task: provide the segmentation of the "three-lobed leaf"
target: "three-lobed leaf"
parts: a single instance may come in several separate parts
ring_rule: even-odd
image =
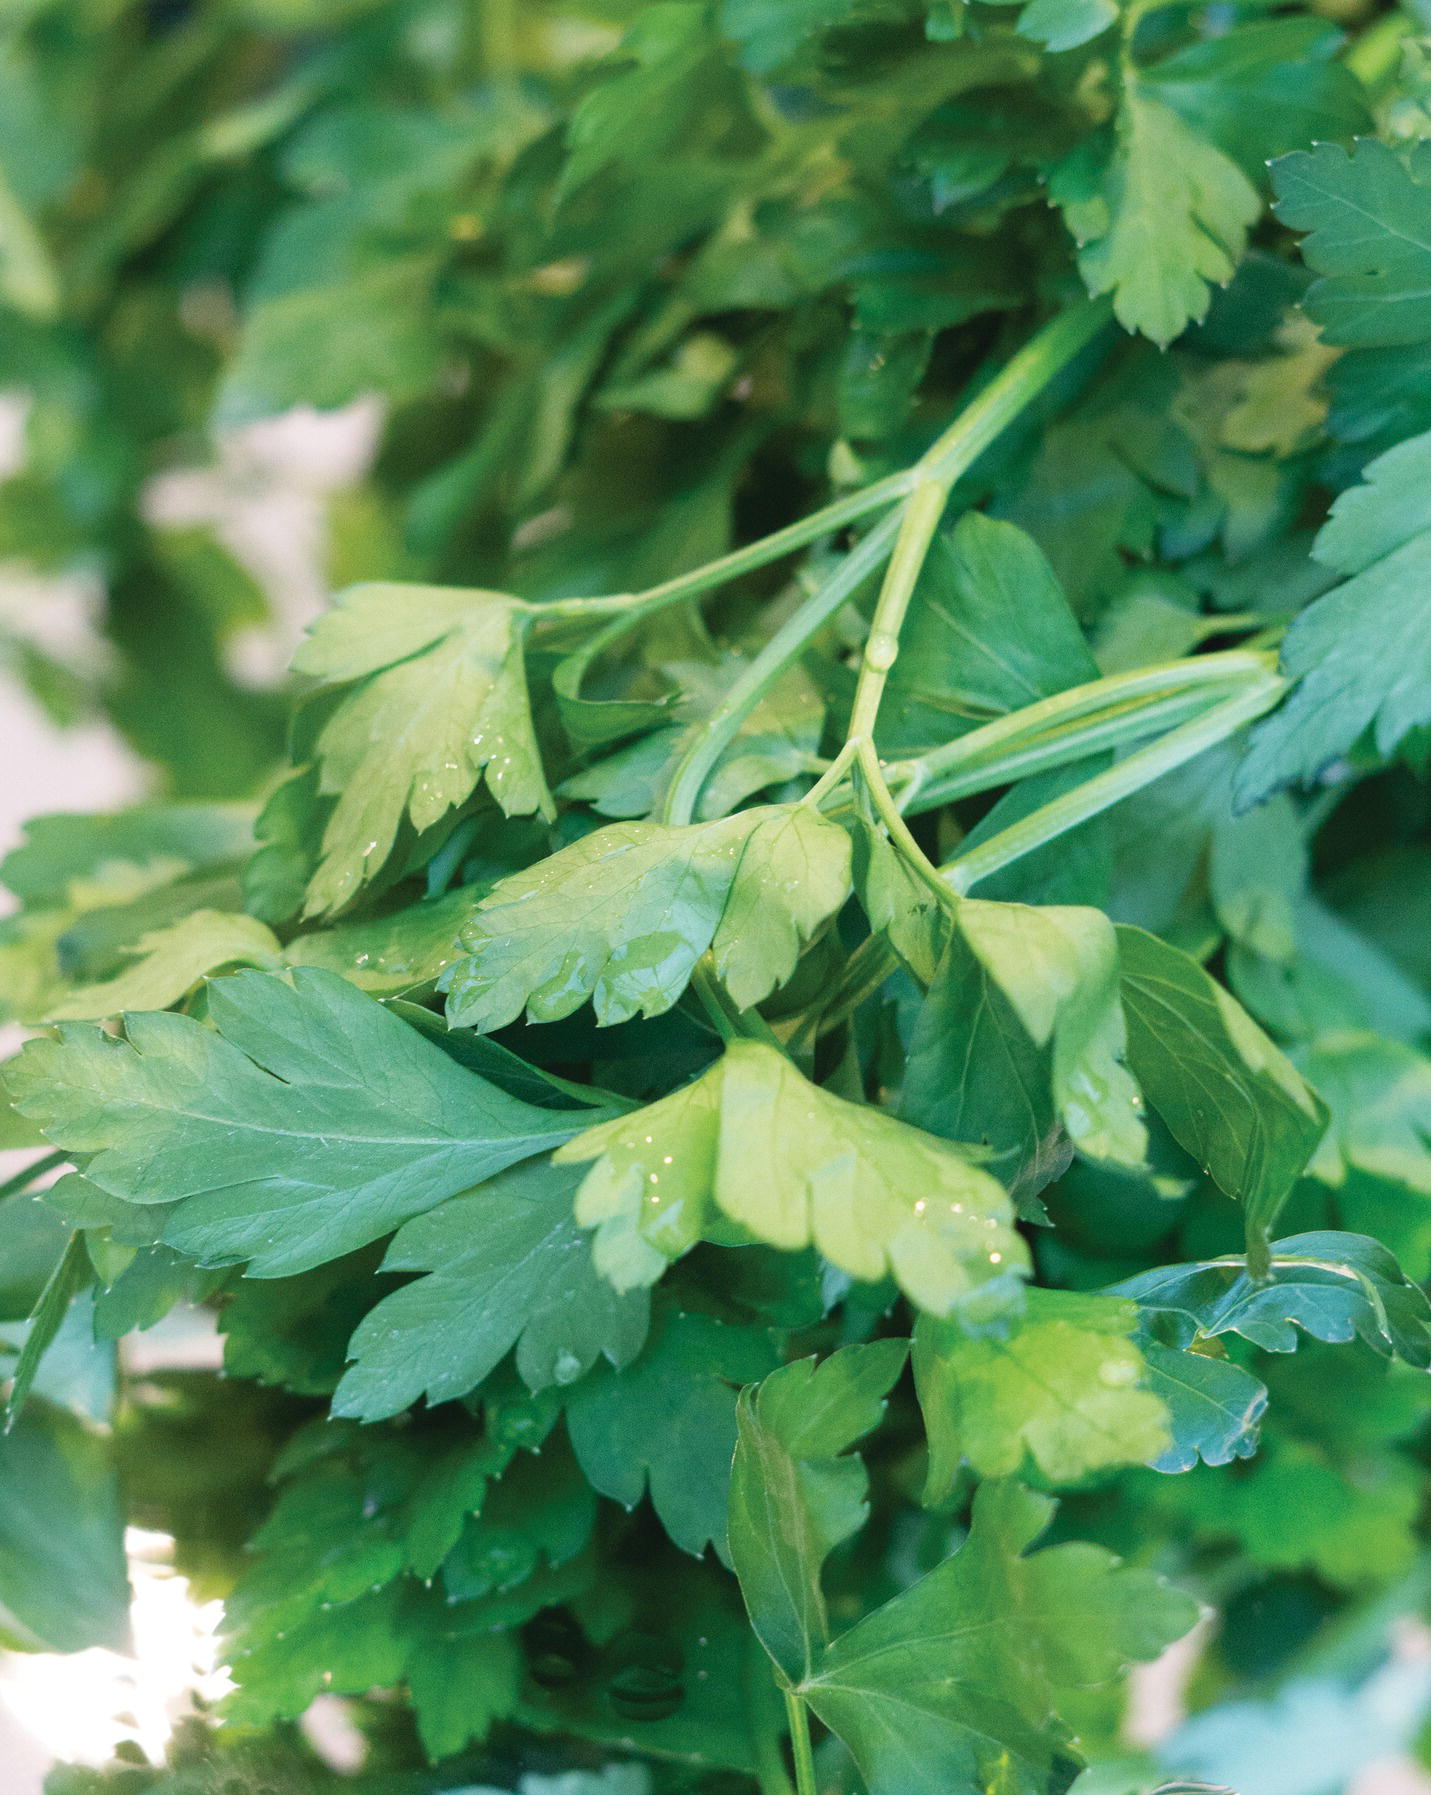
[[[813,1244],[831,1263],[854,1278],[875,1281],[891,1274],[914,1303],[934,1314],[999,1312],[1016,1305],[1030,1261],[1003,1186],[954,1147],[873,1107],[852,1103],[809,1082],[776,1048],[737,1040],[699,1080],[629,1115],[589,1129],[559,1149],[560,1161],[596,1160],[577,1193],[576,1219],[594,1229],[597,1265],[621,1287],[654,1281],[669,1262],[718,1227],[722,1217],[747,1237],[791,1251]]]
[[[1052,1517],[1054,1502],[1012,1481],[985,1483],[975,1497],[970,1535],[954,1556],[836,1639],[798,1689],[813,1710],[850,1748],[871,1795],[929,1795],[948,1789],[996,1787],[1009,1795],[1046,1795],[1056,1761],[1072,1741],[1055,1717],[1060,1692],[1107,1684],[1132,1662],[1153,1659],[1197,1619],[1196,1603],[1145,1570],[1126,1566],[1101,1547],[1076,1541],[1025,1554]]]
[[[444,975],[452,1026],[497,1029],[523,1013],[532,1021],[552,1021],[568,1015],[590,998],[603,1025],[660,1013],[678,1001],[702,955],[711,952],[716,972],[739,1007],[750,1008],[791,975],[803,942],[841,905],[849,890],[850,847],[844,831],[809,807],[771,804],[705,824],[622,823],[599,829],[528,870],[504,878],[481,903],[460,937],[468,955]]]
[[[351,685],[316,738],[320,791],[337,799],[323,832],[320,861],[307,886],[305,915],[330,914],[345,908],[385,863],[405,819],[420,832],[466,801],[483,778],[507,815],[553,811],[530,713],[523,647],[531,607],[500,593],[454,588],[374,583],[353,587],[317,623],[294,659],[294,669],[334,685]]]

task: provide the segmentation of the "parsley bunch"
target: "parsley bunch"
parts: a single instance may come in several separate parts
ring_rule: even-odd
[[[4,554],[104,577],[103,652],[73,663],[6,624],[5,652],[59,716],[103,712],[163,774],[165,795],[117,815],[41,817],[0,871],[18,906],[0,935],[0,1008],[33,1036],[5,1068],[4,1144],[48,1148],[0,1192],[0,1281],[9,1429],[0,1441],[0,1636],[20,1650],[124,1643],[124,1521],[165,1529],[197,1590],[223,1594],[231,1696],[180,1729],[169,1765],[55,1773],[55,1795],[356,1787],[382,1795],[1142,1795],[1181,1774],[1334,1795],[1359,1760],[1409,1745],[1431,1691],[1389,1702],[1393,1618],[1424,1602],[1426,1373],[1431,1366],[1431,881],[1431,84],[1411,13],[1146,0],[29,0],[0,23],[0,372],[28,403],[24,465],[0,486]],[[166,520],[149,483],[255,419],[376,396],[384,422],[374,465],[328,508],[334,601],[307,633],[282,698],[236,678],[234,643],[267,609],[230,537]],[[1161,1743],[1127,1719],[1127,1673],[1191,1634],[1190,1722]],[[332,1776],[294,1724],[322,1691],[347,1698],[368,1759],[358,1782]],[[134,1338],[216,1316],[226,1374],[152,1368]],[[1282,1755],[1312,1708],[1323,1744],[1300,1782]]]

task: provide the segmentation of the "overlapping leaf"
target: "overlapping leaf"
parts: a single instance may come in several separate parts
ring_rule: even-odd
[[[425,1273],[384,1298],[362,1319],[349,1344],[350,1366],[333,1396],[333,1413],[371,1421],[397,1413],[421,1397],[434,1404],[464,1395],[479,1385],[514,1344],[518,1372],[533,1391],[573,1382],[604,1356],[620,1367],[637,1353],[645,1336],[647,1300],[644,1290],[618,1293],[592,1266],[590,1246],[570,1215],[575,1178],[544,1163],[516,1167],[404,1223],[383,1260],[382,1271]]]
[[[1068,906],[1034,907],[965,899],[956,910],[951,937],[911,1039],[902,1113],[916,1124],[952,1139],[979,1142],[991,1150],[989,1165],[1019,1195],[1033,1195],[1064,1167],[1073,1148],[1088,1157],[1135,1165],[1142,1160],[1147,1136],[1138,1114],[1142,1101],[1122,1061],[1127,1042],[1118,981],[1118,950],[1112,923],[1097,909]]]
[[[1388,758],[1409,732],[1431,720],[1431,607],[1427,597],[1431,558],[1431,510],[1425,498],[1431,475],[1431,432],[1408,439],[1369,464],[1364,483],[1341,495],[1312,547],[1317,559],[1348,578],[1303,610],[1291,626],[1282,649],[1281,667],[1297,684],[1281,707],[1257,726],[1237,779],[1237,799],[1246,806],[1291,783],[1310,783],[1338,756],[1350,752],[1367,733],[1378,755]]]
[[[1374,1350],[1422,1368],[1431,1367],[1431,1307],[1421,1289],[1407,1279],[1390,1251],[1367,1236],[1325,1231],[1292,1236],[1272,1244],[1267,1277],[1254,1280],[1243,1260],[1234,1257],[1159,1268],[1116,1285],[1114,1293],[1134,1300],[1147,1311],[1167,1318],[1174,1340],[1185,1346],[1198,1335],[1239,1334],[1267,1352],[1295,1351],[1299,1328],[1317,1340],[1346,1343],[1358,1337]]]
[[[16,1103],[55,1142],[82,1160],[91,1183],[132,1205],[173,1205],[163,1225],[167,1241],[208,1265],[248,1261],[253,1276],[295,1273],[354,1249],[504,1168],[569,1138],[576,1124],[516,1099],[462,1068],[341,978],[307,968],[286,979],[257,971],[238,973],[211,989],[211,1028],[180,1015],[139,1013],[128,1018],[123,1040],[83,1024],[63,1024],[57,1040],[35,1040],[14,1063],[8,1079]]]
[[[353,684],[316,739],[321,791],[338,799],[322,835],[322,857],[306,889],[306,915],[341,911],[383,865],[405,819],[421,831],[467,800],[485,773],[488,788],[508,815],[552,810],[529,709],[522,646],[531,608],[502,594],[454,588],[372,584],[353,588],[317,624],[294,660],[295,669],[334,685]]]
[[[812,809],[789,805],[757,807],[711,823],[676,827],[649,822],[618,824],[596,831],[528,870],[505,878],[482,902],[460,938],[469,955],[444,975],[452,1025],[496,1029],[525,1011],[531,1021],[556,1021],[590,999],[602,1024],[660,1013],[678,1000],[702,954],[711,951],[716,972],[742,1009],[757,1003],[792,973],[802,943],[841,903],[848,893],[850,850],[845,832]]]
[[[854,1278],[876,1280],[891,1274],[915,1303],[935,1314],[1000,1311],[1016,1303],[1029,1260],[1003,1187],[957,1149],[874,1108],[848,1102],[810,1083],[774,1048],[742,1040],[729,1045],[717,1064],[692,1084],[624,1118],[588,1129],[559,1151],[563,1161],[597,1160],[576,1196],[577,1220],[596,1229],[595,1263],[622,1288],[653,1281],[673,1259],[724,1223],[736,1225],[737,1234],[792,1251],[813,1243],[827,1259]]]
[[[1070,1737],[1054,1718],[1060,1692],[1108,1683],[1131,1662],[1153,1658],[1191,1626],[1198,1610],[1191,1598],[1087,1543],[1063,1544],[1024,1556],[1050,1519],[1054,1504],[1014,1482],[984,1484],[976,1495],[970,1537],[950,1559],[835,1640],[798,1687],[814,1711],[848,1746],[872,1795],[909,1795],[909,1790],[989,1786],[994,1777],[1009,1795],[1045,1795],[1054,1763]]]
[[[1196,962],[1178,949],[1136,928],[1118,927],[1130,1066],[1141,1088],[1179,1142],[1224,1191],[1242,1202],[1250,1256],[1259,1264],[1281,1205],[1326,1130],[1327,1109],[1291,1064],[1237,1004]]]
[[[1151,1387],[1143,1357],[1132,1337],[1139,1323],[1136,1306],[1105,1297],[1034,1289],[1019,1325],[1006,1336],[971,1338],[954,1324],[921,1318],[914,1335],[914,1368],[930,1455],[925,1501],[936,1505],[952,1494],[963,1461],[983,1478],[1007,1476],[1031,1466],[1052,1483],[1073,1482],[1096,1470],[1158,1460],[1170,1444],[1166,1407]]]

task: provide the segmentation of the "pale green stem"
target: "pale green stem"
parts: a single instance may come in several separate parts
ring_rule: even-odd
[[[795,664],[813,636],[833,617],[883,561],[899,528],[899,512],[882,520],[844,559],[812,595],[792,614],[735,681],[684,752],[672,776],[663,808],[664,821],[684,824],[692,819],[706,778],[751,711],[765,693]]]
[[[1286,690],[1286,682],[1271,672],[1260,683],[1217,705],[1214,709],[1024,817],[992,837],[952,859],[940,871],[956,893],[963,895],[978,881],[1049,842],[1139,790],[1223,740],[1272,707]]]
[[[1275,667],[1275,656],[1254,651],[1233,650],[1111,676],[1068,689],[985,724],[953,742],[889,769],[904,793],[903,809],[917,813],[1038,771],[1123,746],[1152,731],[1177,722],[1250,685],[1259,685]]]
[[[637,593],[555,600],[538,607],[541,618],[588,618],[612,615],[637,621],[656,609],[697,596],[784,557],[904,497],[913,483],[914,469],[906,469],[832,503],[784,528],[684,574]]]
[[[650,611],[698,595],[777,560],[884,507],[900,501],[926,480],[953,482],[1049,382],[1097,335],[1112,315],[1107,300],[1093,300],[1071,307],[1046,324],[1005,366],[914,465],[834,501],[786,527],[689,572],[634,594],[558,599],[539,607],[542,618],[585,618],[616,614],[638,619]]]
[[[948,498],[948,485],[942,480],[926,480],[916,487],[902,509],[900,527],[866,640],[848,732],[851,742],[871,737],[887,680],[899,652],[899,635],[930,546]]]
[[[795,1773],[796,1795],[818,1795],[818,1791],[810,1735],[807,1710],[803,1699],[792,1690],[784,1689],[784,1696],[791,1741]]]

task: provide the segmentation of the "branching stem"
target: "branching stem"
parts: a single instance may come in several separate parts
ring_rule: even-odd
[[[796,1795],[818,1795],[807,1710],[803,1699],[792,1690],[787,1689],[783,1692],[790,1733],[795,1773]]]

